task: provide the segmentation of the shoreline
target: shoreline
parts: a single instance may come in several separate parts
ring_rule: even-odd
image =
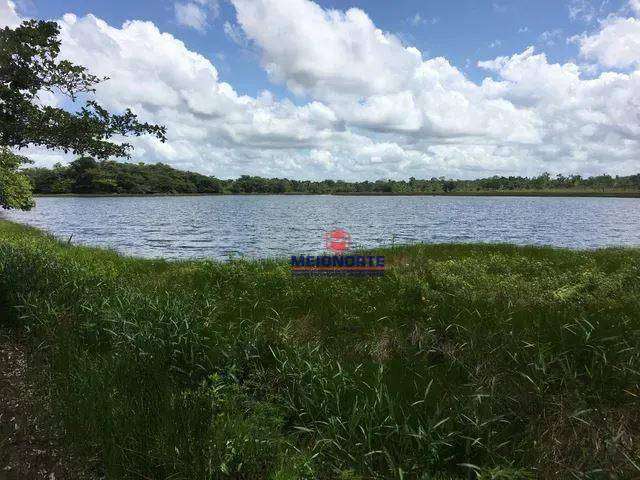
[[[640,192],[599,192],[579,191],[575,192],[543,191],[488,191],[486,192],[453,192],[449,193],[439,192],[413,193],[373,192],[318,193],[289,192],[285,193],[223,193],[219,194],[209,193],[152,193],[148,194],[114,193],[79,193],[57,194],[33,194],[34,198],[59,197],[77,197],[82,198],[111,197],[116,198],[125,197],[206,197],[213,196],[217,197],[234,196],[343,196],[366,197],[518,197],[597,198],[640,198]]]

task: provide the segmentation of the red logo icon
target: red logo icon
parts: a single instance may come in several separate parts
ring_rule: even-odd
[[[324,244],[326,249],[332,251],[336,253],[342,253],[346,251],[350,248],[351,242],[351,235],[346,230],[342,229],[337,229],[332,231],[324,233]]]

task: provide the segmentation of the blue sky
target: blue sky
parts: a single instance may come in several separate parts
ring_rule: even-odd
[[[96,100],[115,112],[131,107],[143,120],[168,126],[168,143],[162,144],[145,136],[131,140],[135,147],[131,161],[160,162],[225,178],[248,174],[306,179],[338,178],[350,180],[444,176],[458,178],[476,178],[494,175],[583,174],[631,174],[640,172],[640,0],[170,0],[0,0],[0,25],[17,25],[22,18],[56,19],[61,26],[62,56],[87,67],[95,74],[110,77],[96,90]],[[33,149],[28,152],[39,166],[73,160],[64,154]],[[57,95],[47,95],[41,100],[67,107],[69,102]]]

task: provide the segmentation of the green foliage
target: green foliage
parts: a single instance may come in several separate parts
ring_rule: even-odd
[[[19,170],[20,166],[30,161],[26,158],[12,153],[9,149],[0,147],[0,206],[5,209],[15,209],[28,210],[32,208],[34,204],[31,192],[31,185],[28,177]]]
[[[559,194],[577,192],[590,194],[611,193],[640,194],[640,175],[614,178],[608,176],[587,178],[570,177],[570,181],[561,176],[551,180],[548,174],[533,178],[513,177],[496,177],[474,180],[448,180],[433,178],[429,180],[417,180],[412,177],[409,181],[389,180],[350,182],[329,180],[319,181],[292,180],[275,178],[271,179],[245,175],[235,180],[223,180],[191,172],[180,171],[163,164],[152,165],[121,163],[110,161],[99,162],[84,156],[67,166],[56,165],[53,169],[35,168],[24,170],[30,179],[36,193],[48,194],[57,193],[109,193],[130,194],[173,193],[248,194],[339,194],[343,193],[366,194],[471,194],[481,192],[505,193],[532,192],[544,192]]]
[[[121,115],[111,114],[91,99],[78,112],[73,113],[61,108],[43,105],[39,101],[39,94],[44,91],[62,93],[75,102],[79,97],[93,92],[96,84],[104,80],[91,74],[83,67],[57,58],[60,52],[59,27],[57,23],[31,20],[14,29],[6,27],[0,31],[0,145],[12,148],[19,148],[35,145],[81,154],[87,153],[98,158],[107,158],[111,156],[127,156],[131,147],[128,143],[118,144],[109,140],[115,136],[151,134],[165,141],[165,127],[139,122],[135,114],[128,109]]]
[[[640,472],[640,249],[581,251],[499,245],[423,245],[383,250],[390,268],[384,279],[293,278],[285,261],[175,262],[126,258],[109,251],[66,245],[26,227],[0,222],[0,297],[8,312],[7,325],[26,330],[52,365],[42,389],[48,392],[69,439],[101,458],[108,478],[386,479],[463,480],[471,473],[481,479],[576,478],[636,478]]]
[[[176,170],[167,165],[161,164],[150,165],[104,161],[98,162],[89,157],[81,157],[67,166],[56,165],[53,169],[39,168],[25,169],[25,173],[29,178],[36,193],[53,194],[68,193],[105,194],[109,193],[128,194],[196,193],[222,193],[222,182],[214,178],[195,173]]]
[[[448,180],[443,177],[420,180],[413,178],[407,180],[384,180],[356,182],[349,182],[338,180],[304,181],[274,178],[270,179],[245,175],[236,180],[223,181],[224,193],[272,193],[338,194],[342,193],[357,194],[465,194],[486,192],[507,194],[521,192],[547,192],[557,194],[576,192],[597,194],[610,192],[621,193],[640,193],[640,174],[624,177],[612,177],[607,175],[585,178],[573,175],[568,177],[560,175],[553,179],[546,173],[536,177],[495,177],[472,180]]]

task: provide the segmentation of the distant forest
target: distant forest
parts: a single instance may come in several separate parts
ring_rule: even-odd
[[[82,157],[65,166],[58,164],[51,169],[43,168],[31,168],[23,170],[31,181],[35,194],[288,194],[339,194],[343,193],[402,194],[424,194],[501,192],[554,191],[605,193],[640,193],[640,174],[625,177],[604,175],[586,178],[576,175],[558,175],[554,177],[546,173],[532,178],[513,176],[508,177],[498,176],[474,180],[452,180],[441,178],[352,182],[330,180],[316,181],[306,181],[275,178],[271,179],[253,176],[243,176],[234,180],[223,180],[193,172],[177,170],[165,164],[122,163],[113,161],[98,161],[88,157]]]

